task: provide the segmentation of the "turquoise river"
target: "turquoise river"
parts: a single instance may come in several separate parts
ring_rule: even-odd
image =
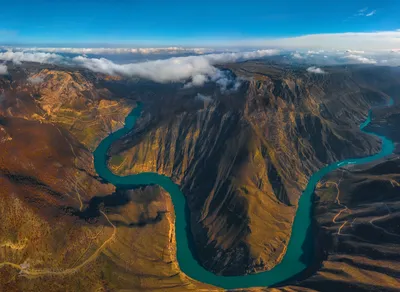
[[[114,175],[108,168],[108,156],[107,152],[112,143],[127,134],[134,126],[143,106],[139,103],[137,107],[126,117],[125,126],[121,129],[112,133],[101,142],[94,152],[94,160],[95,168],[100,177],[117,187],[131,187],[149,185],[158,185],[169,193],[173,202],[176,215],[176,226],[177,258],[180,268],[185,274],[196,280],[227,289],[271,286],[292,278],[307,268],[308,261],[304,259],[306,253],[313,255],[313,244],[308,244],[312,219],[313,193],[318,182],[327,174],[341,167],[352,164],[362,164],[372,162],[391,154],[394,150],[394,143],[386,137],[369,133],[380,138],[382,142],[381,151],[374,155],[362,158],[349,159],[333,163],[322,168],[311,176],[307,185],[300,198],[293,225],[292,232],[285,256],[282,261],[271,270],[255,274],[240,276],[218,276],[206,270],[197,262],[192,253],[189,244],[185,211],[186,203],[185,198],[178,185],[172,182],[169,177],[151,172],[125,176]],[[364,128],[370,123],[372,114],[370,110],[366,121],[360,125],[360,129],[365,132]],[[393,105],[393,99],[389,100],[388,106]]]

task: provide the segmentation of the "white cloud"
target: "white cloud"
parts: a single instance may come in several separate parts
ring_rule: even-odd
[[[122,75],[130,77],[139,77],[149,79],[159,83],[174,82],[182,82],[191,79],[191,86],[199,86],[210,79],[216,80],[217,77],[221,77],[220,72],[214,65],[235,62],[241,60],[255,59],[278,54],[279,50],[257,50],[259,51],[230,53],[210,54],[199,56],[178,57],[162,60],[158,60],[138,63],[124,64],[116,64],[111,61],[104,58],[90,58],[79,56],[71,59],[77,64],[93,71],[113,75]]]
[[[311,73],[320,74],[325,74],[326,72],[320,68],[318,68],[314,66],[307,68],[307,72]]]
[[[206,82],[208,81],[208,78],[204,75],[199,74],[192,77],[192,81],[189,82],[185,84],[184,88],[188,88],[196,86],[201,86]]]
[[[63,59],[63,57],[59,55],[55,54],[38,52],[34,53],[20,52],[14,52],[10,50],[9,51],[0,53],[0,60],[9,61],[11,61],[16,64],[20,64],[22,62],[27,62],[48,63],[60,63]]]
[[[370,12],[365,15],[367,17],[368,17],[372,16],[376,14],[376,10],[374,10]]]
[[[290,55],[295,59],[303,59],[303,55],[302,57],[301,54],[297,52],[295,52]]]
[[[167,59],[127,64],[117,64],[105,58],[90,58],[83,56],[79,56],[72,58],[66,57],[52,53],[48,53],[38,52],[34,53],[30,52],[18,52],[8,51],[0,54],[0,60],[11,61],[17,64],[25,61],[30,62],[66,64],[83,67],[96,72],[112,75],[121,75],[129,77],[138,77],[152,80],[159,83],[176,82],[189,82],[186,86],[200,86],[209,80],[215,82],[221,86],[221,90],[225,91],[238,88],[240,84],[215,67],[214,65],[234,62],[244,60],[255,59],[275,55],[281,53],[277,50],[256,50],[258,51],[226,53],[211,54],[183,57],[175,57]]]
[[[325,52],[323,51],[325,50],[317,50],[319,51],[312,50],[308,50],[307,53],[307,55],[318,55]]]
[[[365,52],[366,51],[358,50],[352,50],[348,49],[347,51],[346,49],[346,53],[360,54],[364,54]]]
[[[287,38],[267,39],[247,39],[234,41],[232,40],[227,40],[222,43],[214,43],[209,45],[219,46],[246,47],[258,48],[267,47],[283,48],[295,50],[304,49],[311,49],[316,50],[320,49],[325,50],[345,50],[349,49],[354,50],[366,50],[370,51],[381,50],[389,50],[400,47],[400,30],[395,30],[393,31],[367,32],[365,33],[350,32],[344,33],[320,34],[313,34]]]
[[[366,11],[368,11],[368,7],[365,7],[365,8],[358,10],[356,14],[355,13],[353,17],[363,16],[368,17],[373,15],[376,14],[376,10],[373,10],[369,12]]]
[[[195,100],[196,99],[204,101],[211,101],[212,99],[212,97],[207,95],[204,95],[200,93],[199,93],[195,96]]]
[[[350,55],[345,56],[342,58],[348,59],[350,61],[354,61],[358,63],[369,64],[376,64],[377,62],[377,61],[371,58],[369,58],[357,55],[352,54]]]
[[[0,64],[0,75],[4,75],[8,74],[8,70],[6,65],[4,64]]]
[[[14,48],[15,50],[23,52],[31,52],[60,53],[66,53],[86,55],[87,54],[99,55],[100,54],[142,54],[146,55],[151,54],[177,54],[181,53],[202,54],[214,52],[214,49],[210,48],[197,48],[175,47],[146,48],[76,48],[68,47],[64,48],[56,47],[21,47],[19,48]]]
[[[44,80],[44,78],[42,77],[36,76],[38,77],[30,77],[26,80],[29,82],[33,84],[39,84],[43,82]]]
[[[215,82],[220,86],[221,92],[226,93],[237,91],[240,87],[243,81],[239,78],[234,78],[227,73],[228,72],[220,71],[219,69],[215,75],[211,77],[211,80]]]

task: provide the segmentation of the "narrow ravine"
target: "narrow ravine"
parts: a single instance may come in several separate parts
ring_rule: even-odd
[[[371,111],[370,109],[367,120],[360,125],[360,130],[380,138],[382,142],[381,151],[374,155],[362,158],[348,159],[330,164],[319,170],[310,177],[307,185],[300,198],[292,229],[291,237],[283,260],[271,270],[255,274],[240,276],[218,276],[206,270],[196,261],[191,252],[187,235],[187,225],[185,213],[186,202],[185,197],[178,186],[169,177],[151,172],[125,176],[119,176],[112,173],[109,169],[107,152],[113,142],[119,139],[129,132],[135,125],[137,119],[140,115],[143,104],[139,104],[127,117],[123,128],[111,134],[102,141],[94,152],[94,160],[95,168],[100,177],[117,187],[122,187],[126,188],[131,186],[158,185],[169,193],[173,202],[176,215],[175,230],[176,228],[177,258],[181,270],[190,277],[198,281],[228,289],[270,286],[292,278],[307,268],[309,261],[309,255],[314,253],[312,244],[308,245],[311,225],[311,212],[313,205],[312,195],[317,184],[325,175],[341,167],[352,164],[363,164],[375,161],[393,153],[395,148],[393,142],[388,138],[364,131],[365,127],[371,122]],[[391,98],[387,106],[394,105]]]

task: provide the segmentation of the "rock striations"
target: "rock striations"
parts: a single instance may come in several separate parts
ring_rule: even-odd
[[[109,165],[114,173],[121,175],[150,171],[170,176],[181,188],[187,199],[195,254],[202,265],[212,272],[223,275],[242,275],[270,269],[280,262],[291,234],[291,227],[299,198],[311,174],[327,163],[351,157],[359,157],[378,152],[380,141],[360,131],[358,126],[366,117],[370,106],[383,103],[391,96],[400,96],[400,74],[398,69],[365,66],[327,67],[323,75],[310,74],[303,68],[258,61],[233,64],[221,68],[242,81],[239,90],[221,92],[217,85],[207,84],[201,88],[184,88],[178,84],[157,84],[142,80],[126,80],[78,69],[36,64],[8,65],[9,75],[0,77],[0,213],[2,220],[0,228],[0,291],[216,291],[220,289],[196,282],[182,273],[175,258],[174,209],[168,194],[156,185],[124,191],[101,180],[94,170],[92,152],[103,138],[121,126],[128,113],[141,101],[144,109],[135,129],[111,146]],[[398,216],[398,160],[394,159],[364,168],[333,172],[316,190],[315,217],[315,235],[320,243],[315,263],[310,269],[308,279],[291,286],[270,290],[295,291],[325,290],[321,287],[365,289],[394,289],[399,269],[396,265],[398,228],[395,223]],[[385,130],[386,122],[396,125],[398,108],[389,112],[379,111],[370,127],[375,131],[386,131],[397,138],[394,126]]]

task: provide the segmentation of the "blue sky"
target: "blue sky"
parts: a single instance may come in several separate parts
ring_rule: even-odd
[[[94,45],[98,44],[152,46],[206,44],[233,40],[290,37],[310,34],[356,32],[393,31],[400,28],[400,0],[365,1],[353,0],[318,1],[282,0],[218,0],[130,0],[106,1],[102,0],[92,1],[85,0],[77,1],[40,0],[32,1],[0,1],[1,6],[0,17],[0,44],[69,45]]]

